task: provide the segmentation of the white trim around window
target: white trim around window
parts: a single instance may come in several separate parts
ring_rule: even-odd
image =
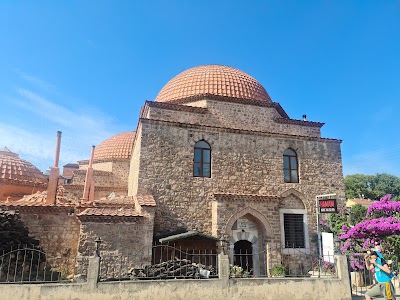
[[[285,254],[294,254],[292,255],[308,253],[309,255],[310,251],[309,237],[308,230],[309,232],[308,224],[307,211],[304,209],[280,209],[279,211],[280,217],[281,235],[282,249],[282,253]],[[285,248],[285,242],[284,221],[284,214],[299,214],[303,215],[304,230],[304,234],[305,248],[295,248],[297,249],[289,248]]]

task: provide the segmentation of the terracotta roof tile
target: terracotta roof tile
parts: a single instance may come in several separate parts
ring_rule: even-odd
[[[100,199],[96,200],[95,201],[95,205],[98,206],[116,206],[121,205],[126,206],[130,206],[134,207],[135,203],[135,201],[133,197],[129,196],[117,196],[112,198],[104,197]]]
[[[156,206],[156,202],[153,196],[151,195],[137,195],[136,198],[138,202],[141,206]]]
[[[30,195],[25,195],[22,199],[8,203],[7,202],[1,203],[0,201],[0,205],[4,205],[16,207],[52,207],[55,205],[46,203],[47,197],[47,191],[40,191]],[[66,207],[74,206],[78,203],[72,199],[68,199],[64,197],[64,187],[60,184],[57,189],[56,202],[56,206],[61,207]]]
[[[69,163],[65,165],[62,167],[67,168],[77,168],[75,169],[79,168],[79,165],[75,163]]]
[[[142,217],[142,215],[137,212],[134,208],[118,207],[92,208],[94,207],[90,208],[87,208],[81,212],[76,215],[81,216],[100,216],[119,217]]]
[[[160,102],[168,102],[174,100],[185,98],[201,94],[209,94],[235,98],[261,101],[270,103],[272,102],[268,94],[262,85],[254,78],[242,71],[231,67],[219,65],[203,65],[186,70],[174,77],[164,86],[156,97],[155,101]]]
[[[355,198],[353,199],[348,199],[347,203],[346,204],[348,207],[349,205],[347,204],[351,204],[352,201],[355,204],[360,204],[364,206],[368,207],[376,201],[373,201],[369,199],[363,199]]]
[[[135,137],[135,131],[129,131],[131,132],[126,132],[115,135],[107,139],[101,143],[95,148],[94,155],[94,160],[111,159],[115,158],[120,159],[129,159],[131,156],[134,141]]]
[[[151,107],[153,107],[171,110],[180,111],[195,112],[193,113],[206,114],[208,111],[208,109],[206,108],[190,106],[176,104],[168,103],[154,102],[150,101],[146,101],[146,105],[147,104]]]
[[[19,158],[19,155],[10,151],[8,148],[4,147],[0,152],[0,178],[5,179],[23,181],[31,182],[36,183],[47,183],[48,181],[46,176],[42,172],[29,162],[25,160]]]
[[[313,127],[317,127],[321,128],[325,123],[319,122],[308,121],[292,119],[284,118],[279,118],[274,120],[278,123],[287,124],[291,124],[305,126]]]

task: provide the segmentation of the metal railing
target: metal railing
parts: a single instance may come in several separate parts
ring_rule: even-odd
[[[254,252],[251,250],[233,250],[230,254],[230,261],[231,265],[230,272],[231,277],[253,278],[258,277],[302,277],[337,278],[336,260],[333,253],[320,256],[313,254],[308,249],[288,248],[282,248],[278,245],[271,245],[262,251]]]
[[[49,256],[40,249],[20,245],[14,249],[12,248],[7,252],[3,251],[0,255],[0,283],[27,283],[66,282],[71,282],[73,279],[76,267],[76,259],[68,257],[53,257]]]
[[[218,278],[218,254],[214,251],[207,250],[199,251],[178,248],[168,245],[156,245],[152,247],[152,253],[148,256],[151,260],[146,264],[136,261],[137,256],[121,255],[101,255],[99,281],[126,280],[147,280],[156,279],[160,280],[173,279],[191,279],[214,278]]]

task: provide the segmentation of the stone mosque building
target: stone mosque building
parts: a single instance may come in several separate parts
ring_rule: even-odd
[[[134,263],[143,263],[150,260],[152,242],[170,242],[193,250],[218,248],[218,240],[225,240],[228,252],[245,251],[254,255],[263,251],[271,244],[279,245],[282,255],[294,248],[307,252],[314,251],[311,239],[316,229],[316,216],[315,199],[317,195],[335,193],[339,199],[344,199],[341,151],[341,140],[321,137],[323,123],[290,118],[280,104],[272,101],[266,90],[256,79],[237,69],[220,65],[205,65],[186,70],[171,79],[161,90],[154,101],[145,101],[135,130],[110,137],[93,150],[90,159],[66,165],[62,176],[58,176],[58,161],[52,169],[58,180],[50,178],[48,192],[39,192],[7,205],[8,209],[19,210],[32,235],[38,238],[45,249],[55,255],[87,256],[92,254],[94,238],[101,236],[103,250],[124,255],[136,254]]]

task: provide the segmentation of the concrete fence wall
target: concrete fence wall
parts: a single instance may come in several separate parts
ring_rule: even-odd
[[[183,300],[208,299],[212,300],[241,299],[256,299],[277,300],[281,299],[334,300],[351,300],[351,295],[346,256],[337,256],[337,266],[338,278],[233,278],[229,279],[229,261],[227,256],[220,254],[219,261],[220,272],[219,279],[183,280],[160,280],[138,281],[104,282],[97,282],[99,258],[91,258],[87,283],[81,284],[0,284],[0,299],[5,300],[51,300],[55,299],[76,300],[80,299],[115,300],[135,299],[152,300],[156,299]]]

